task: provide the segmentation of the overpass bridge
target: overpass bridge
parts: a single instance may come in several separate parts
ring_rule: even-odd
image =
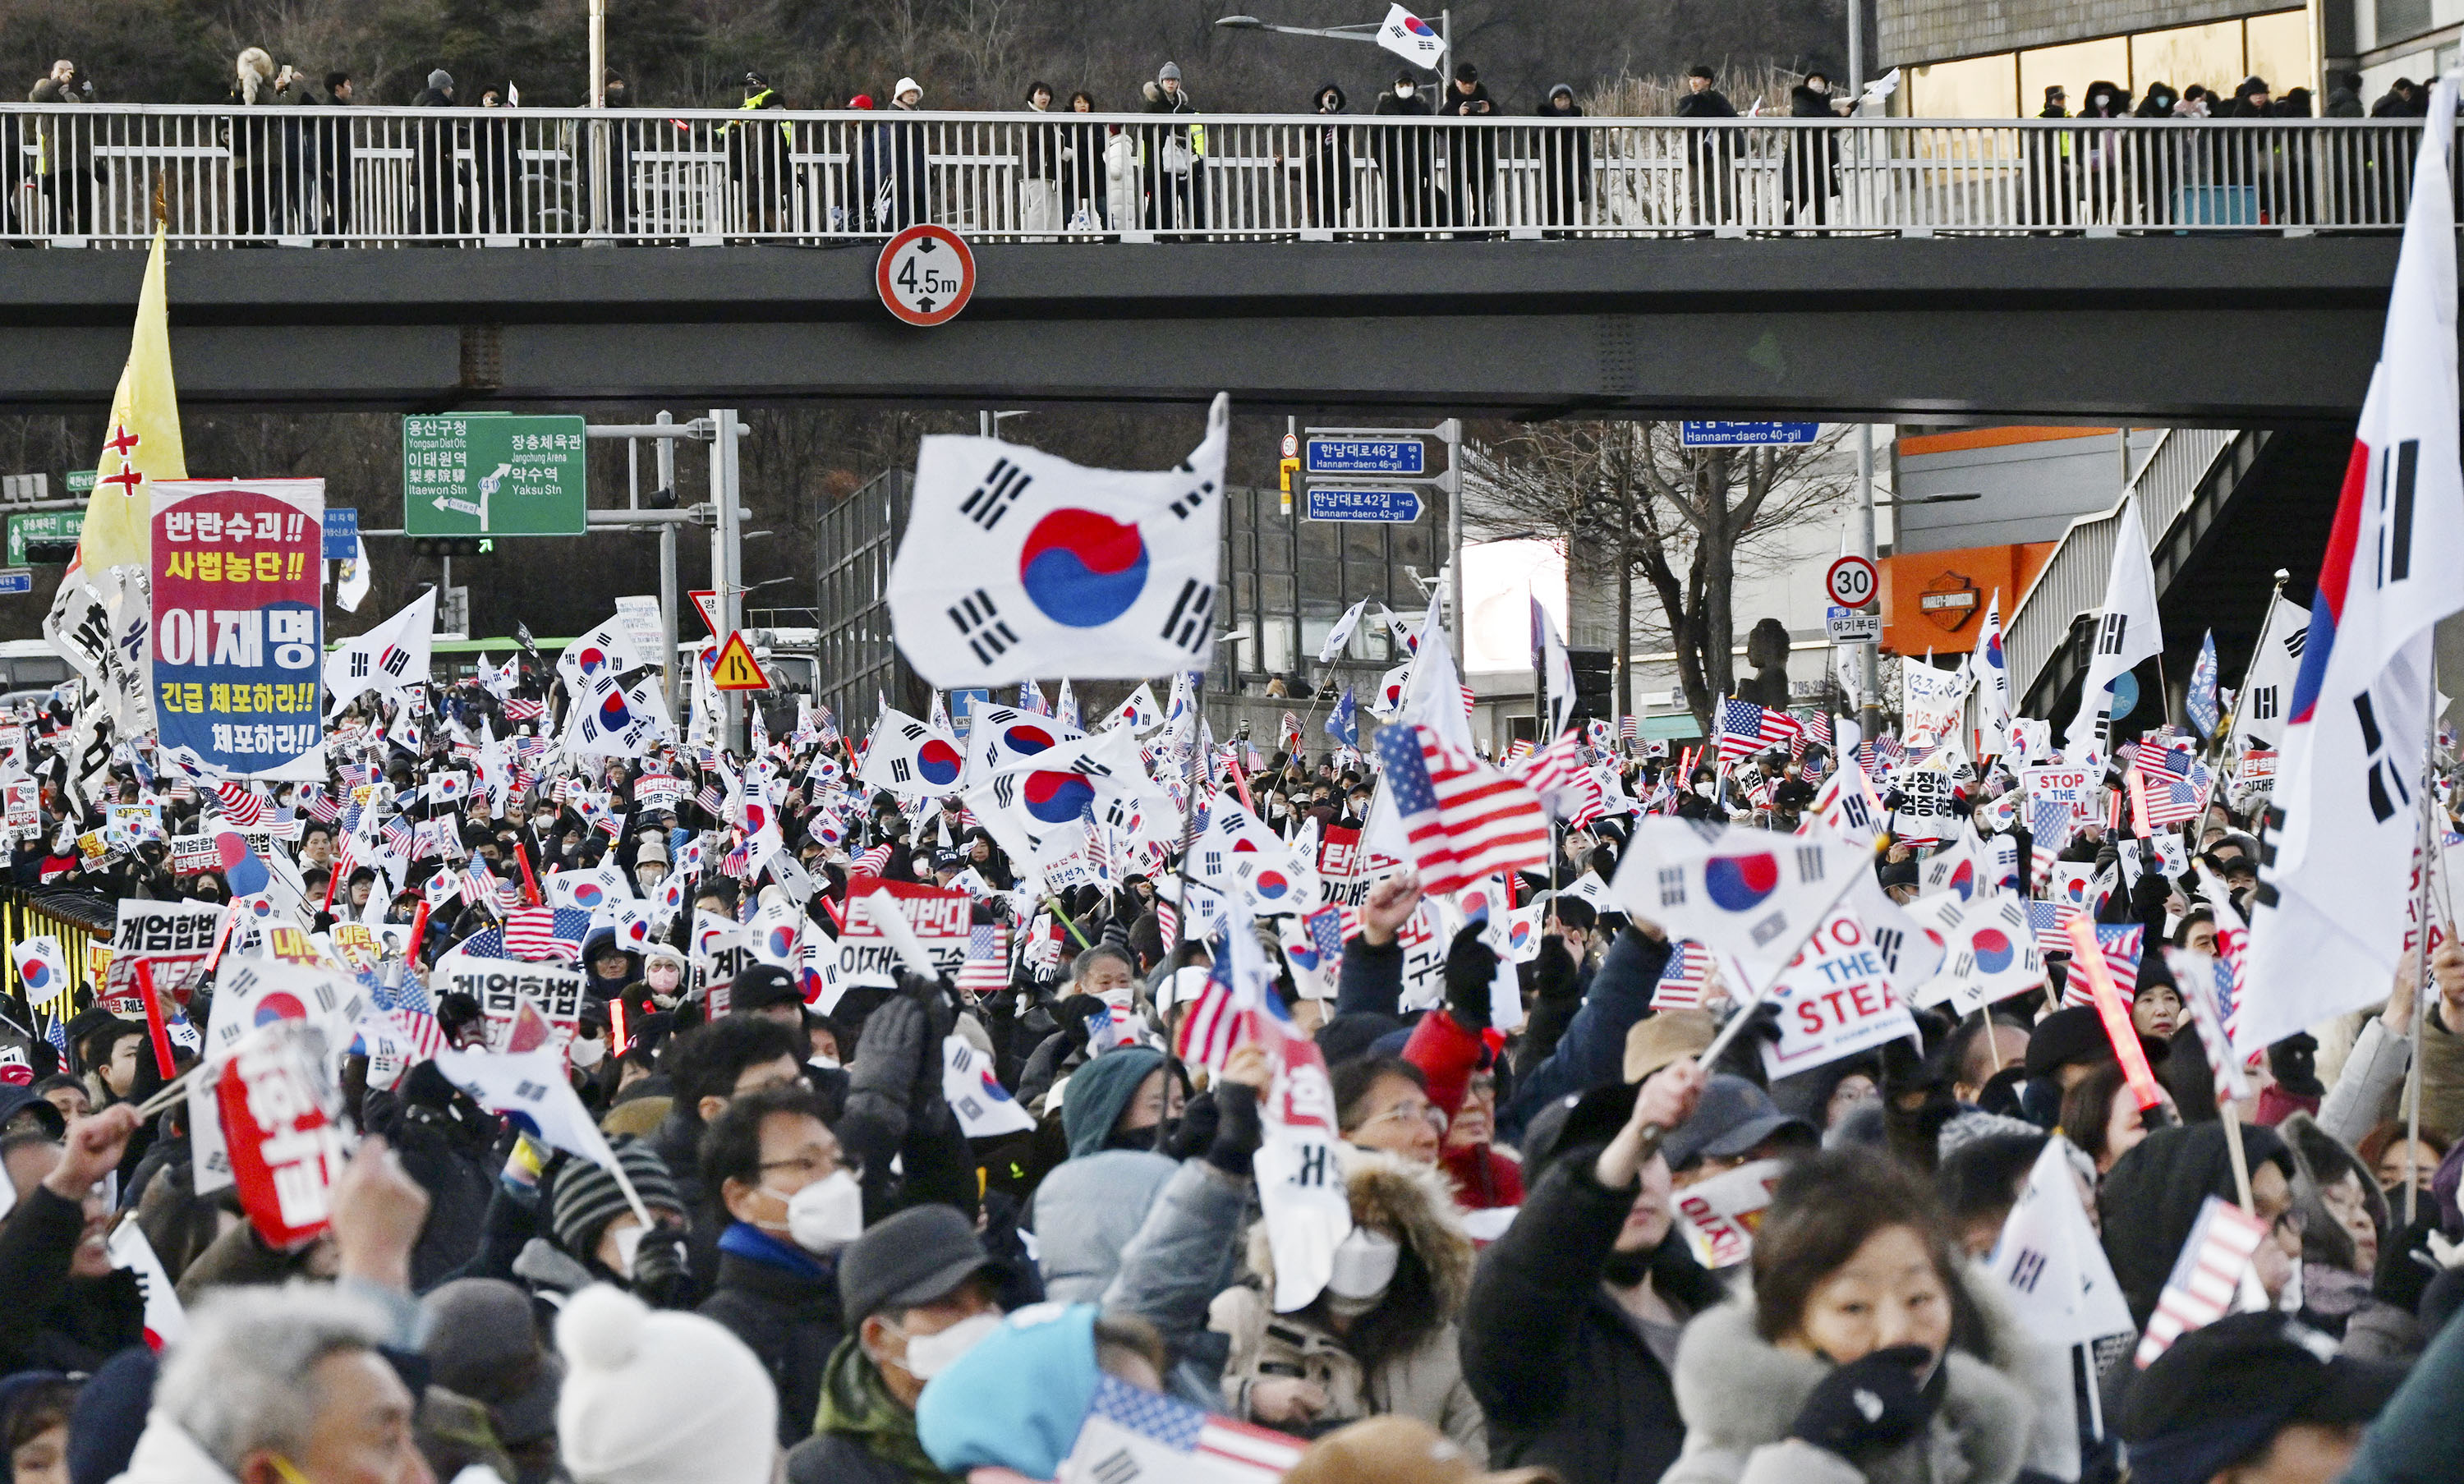
[[[1805,415],[2276,426],[2347,422],[2367,385],[2419,125],[2409,120],[1453,120],[1280,117],[321,109],[0,106],[11,240],[0,309],[0,405],[98,406],[115,383],[158,184],[173,238],[173,345],[185,398],[201,405],[427,408],[661,398],[980,405],[1199,403],[1226,388],[1248,409],[1331,415]],[[977,296],[957,320],[926,332],[896,324],[876,302],[872,259],[891,229],[929,218],[960,229],[979,258]]]

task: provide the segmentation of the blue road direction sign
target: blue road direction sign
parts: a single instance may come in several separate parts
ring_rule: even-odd
[[[33,573],[29,568],[0,569],[0,595],[30,595],[33,590]]]
[[[357,509],[329,507],[323,513],[322,542],[322,558],[328,560],[351,560],[357,554],[358,536]]]
[[[1715,422],[1686,421],[1681,423],[1681,446],[1698,447],[1811,445],[1818,435],[1819,423],[1771,422]]]
[[[1305,471],[1309,474],[1373,474],[1419,475],[1425,472],[1425,445],[1417,438],[1402,438],[1310,436],[1305,444]]]
[[[1423,508],[1418,491],[1410,488],[1372,487],[1331,487],[1313,485],[1308,489],[1306,516],[1309,520],[1383,523],[1411,523],[1419,519]]]

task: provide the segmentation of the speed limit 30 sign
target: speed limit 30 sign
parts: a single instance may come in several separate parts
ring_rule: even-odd
[[[1862,556],[1842,555],[1831,563],[1825,574],[1825,592],[1832,603],[1848,608],[1861,608],[1874,600],[1877,590],[1877,575],[1873,562]]]
[[[883,303],[901,321],[920,328],[942,324],[957,315],[971,297],[977,273],[971,253],[959,235],[945,227],[921,223],[902,230],[886,244],[876,263],[876,287]]]

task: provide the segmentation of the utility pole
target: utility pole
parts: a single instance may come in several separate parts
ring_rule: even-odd
[[[741,536],[737,441],[742,427],[736,409],[713,409],[714,440],[711,457],[711,497],[717,510],[712,536],[712,574],[722,642],[742,627]],[[722,748],[737,745],[741,739],[744,715],[742,692],[723,691],[724,714]]]
[[[680,616],[678,611],[677,528],[672,524],[663,524],[659,530],[660,594],[663,646],[660,670],[665,678],[665,698],[671,717],[678,715],[679,685],[684,673],[678,660]],[[672,502],[675,489],[675,457],[673,437],[662,436],[655,441],[655,464],[658,489],[666,491]],[[656,425],[664,428],[672,426],[672,416],[663,408],[656,416]]]
[[[1464,602],[1463,483],[1461,469],[1461,420],[1450,417],[1440,424],[1437,429],[1446,447],[1448,464],[1445,478],[1448,505],[1451,635],[1457,667],[1464,666]]]
[[[1862,0],[1848,0],[1848,48],[1847,68],[1852,110],[1860,106],[1864,81],[1863,67]]]
[[[1857,552],[1871,563],[1877,559],[1876,511],[1874,485],[1875,462],[1872,424],[1859,423],[1858,432],[1858,476],[1859,487]],[[1872,640],[1859,644],[1860,740],[1872,740],[1880,735],[1881,711],[1879,685],[1878,644]]]

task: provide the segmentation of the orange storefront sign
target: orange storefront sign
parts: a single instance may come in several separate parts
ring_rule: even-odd
[[[1891,556],[1879,561],[1883,649],[1907,655],[1964,653],[1973,649],[1986,609],[1998,589],[2002,620],[2006,627],[2017,600],[2048,559],[2057,542],[2035,542]]]

